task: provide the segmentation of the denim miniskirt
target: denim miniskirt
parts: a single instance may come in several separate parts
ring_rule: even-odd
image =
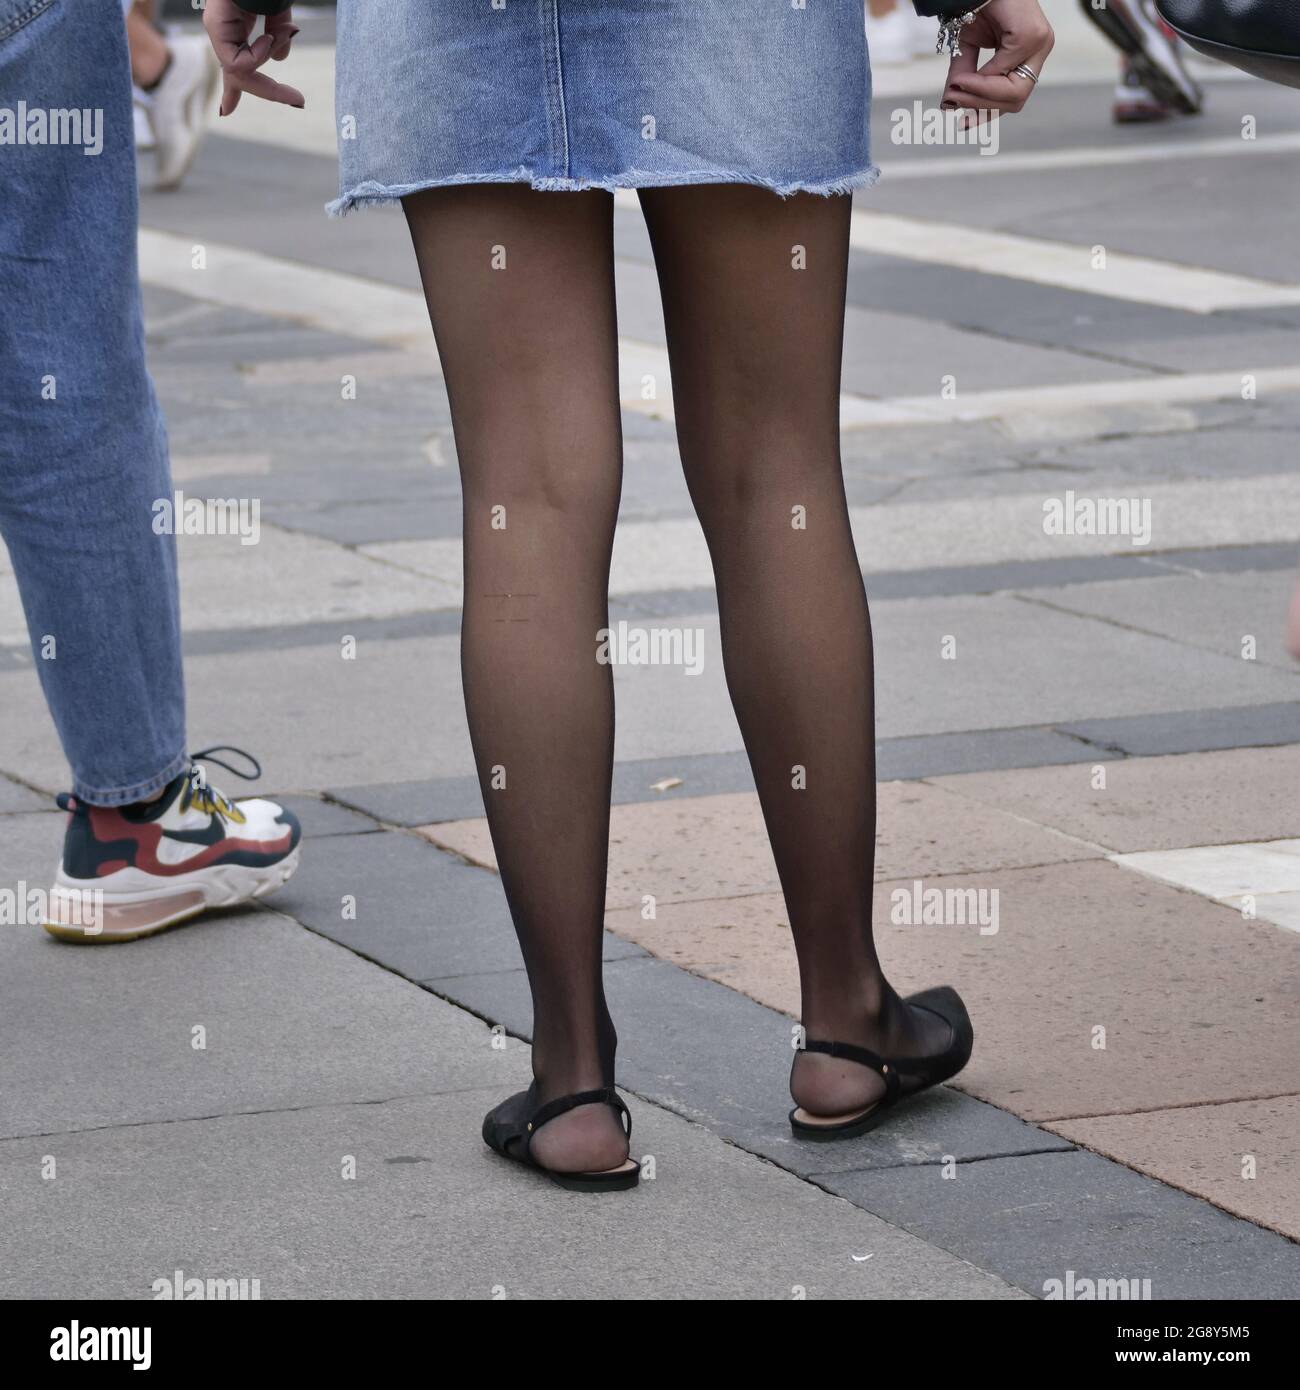
[[[841,194],[874,181],[868,146],[869,75],[861,0],[338,0],[336,99],[340,155],[340,197],[328,210],[342,214],[355,206],[391,202],[428,187],[520,181],[540,190],[569,191],[721,183],[753,183],[781,193]]]

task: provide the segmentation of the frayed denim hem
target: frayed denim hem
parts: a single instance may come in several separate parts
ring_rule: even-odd
[[[717,184],[744,184],[766,188],[783,198],[802,193],[828,197],[851,194],[854,190],[873,186],[879,178],[879,169],[872,165],[846,176],[821,182],[805,181],[783,182],[743,173],[710,170],[684,173],[659,173],[632,169],[606,179],[583,179],[539,176],[526,167],[484,175],[456,175],[401,185],[386,185],[373,181],[363,181],[326,206],[329,216],[343,216],[357,207],[392,205],[405,197],[431,188],[484,184],[528,183],[535,191],[566,192],[651,188]]]
[[[130,786],[108,789],[92,788],[74,777],[72,793],[77,800],[91,806],[108,808],[133,804],[155,795],[168,785],[171,781],[190,766],[190,759],[187,753],[180,753],[164,770],[144,781]]]

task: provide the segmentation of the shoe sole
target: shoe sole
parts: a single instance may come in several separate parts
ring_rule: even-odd
[[[639,1185],[639,1166],[630,1170],[625,1174],[597,1175],[567,1174],[551,1172],[547,1173],[552,1182],[567,1190],[581,1192],[607,1192],[632,1190]]]
[[[792,1134],[797,1139],[820,1143],[854,1138],[873,1130],[884,1122],[891,1110],[895,1110],[912,1097],[906,1097],[894,1106],[882,1109],[877,1108],[853,1121],[836,1126],[810,1126],[795,1119],[792,1111],[789,1118]]]
[[[45,920],[42,925],[47,933],[63,942],[88,945],[115,944],[152,936],[189,921],[208,910],[227,908],[265,897],[284,885],[298,868],[301,847],[296,845],[289,855],[272,866],[258,868],[230,865],[202,871],[204,879],[177,884],[170,891],[112,893],[93,883],[65,880],[57,882],[50,895],[51,917],[57,904],[66,904],[68,921]],[[102,903],[105,917],[115,915],[127,924],[119,928],[92,930],[74,920],[83,914],[86,892],[103,891]]]
[[[1113,119],[1116,124],[1123,125],[1148,124],[1168,120],[1173,113],[1166,107],[1155,107],[1148,105],[1135,104],[1126,106],[1117,105],[1113,110]]]

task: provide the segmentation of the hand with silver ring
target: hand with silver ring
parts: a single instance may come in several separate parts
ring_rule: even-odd
[[[1042,68],[1054,45],[1054,33],[1036,0],[989,0],[960,31],[961,53],[951,60],[941,104],[944,109],[964,108],[979,112],[981,120],[991,119],[995,113],[1020,111],[1037,85]],[[979,64],[979,49],[994,50],[985,64]]]

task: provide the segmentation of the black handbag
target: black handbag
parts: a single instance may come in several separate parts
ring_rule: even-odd
[[[1300,87],[1300,0],[1157,0],[1157,9],[1168,24],[1193,48],[1212,58],[1227,62],[1253,75],[1290,86]]]

